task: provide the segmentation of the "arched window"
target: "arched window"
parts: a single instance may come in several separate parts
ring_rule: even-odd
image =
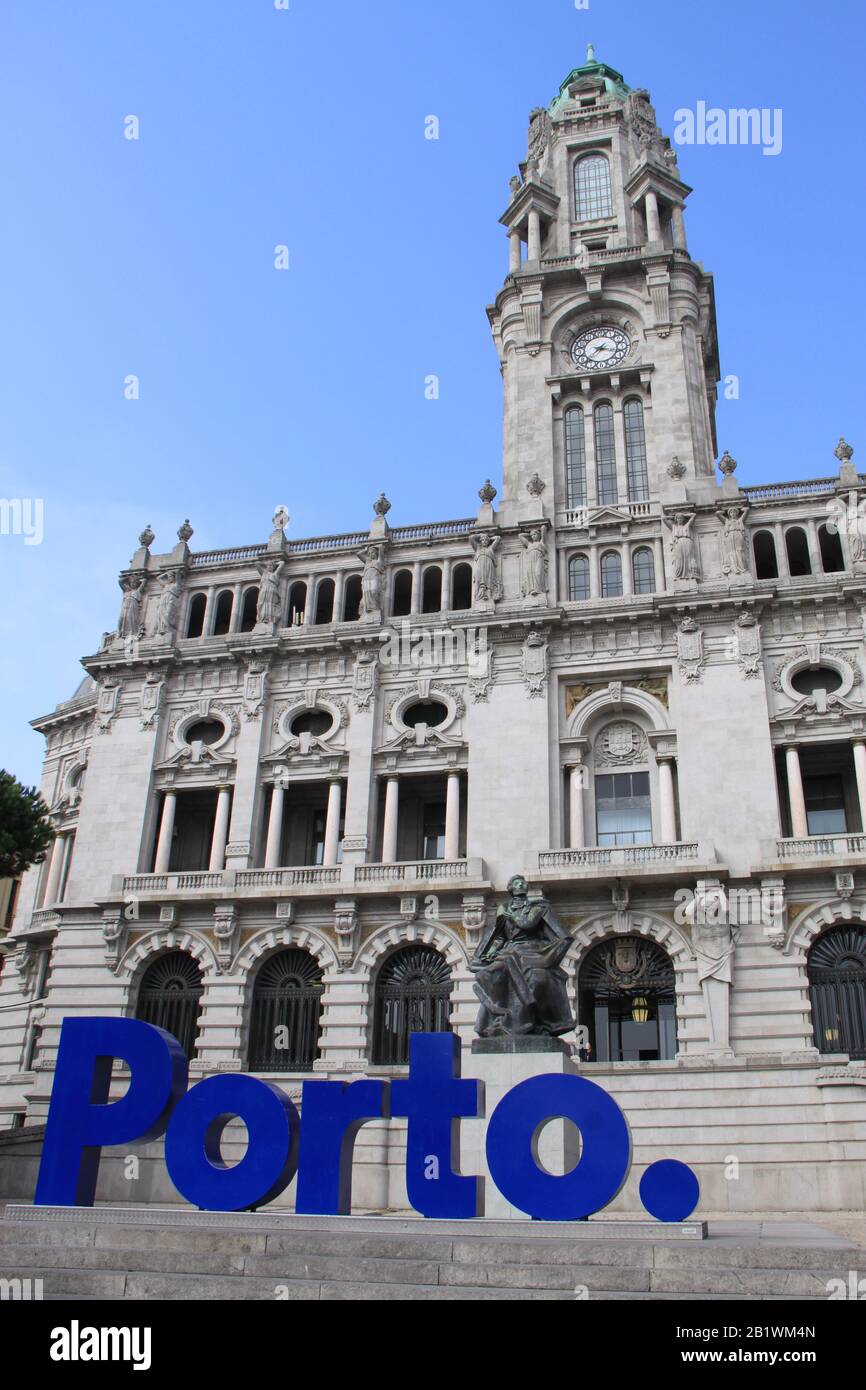
[[[213,629],[213,635],[225,635],[229,633],[233,608],[233,593],[227,590],[219,594],[216,607]]]
[[[590,1036],[590,1059],[602,1062],[635,1062],[675,1059],[677,1049],[675,976],[672,962],[664,950],[653,942],[637,937],[626,936],[600,942],[588,953],[579,971],[579,1024],[587,1026]]]
[[[195,959],[184,951],[171,951],[161,956],[149,966],[142,977],[135,1016],[140,1020],[164,1029],[177,1038],[187,1057],[191,1058],[194,1053],[203,986],[201,972]]]
[[[412,945],[399,949],[386,960],[379,974],[375,989],[373,1063],[382,1065],[407,1064],[409,1059],[409,1037],[416,1032],[450,1032],[450,997],[452,984],[450,967],[442,955],[432,947]]]
[[[290,586],[287,614],[287,626],[292,627],[301,625],[304,620],[307,601],[307,584],[302,581],[296,581]]]
[[[576,162],[574,172],[575,194],[575,219],[580,222],[612,216],[610,170],[608,160],[602,155],[594,154],[583,157]]]
[[[635,594],[649,594],[655,592],[655,583],[654,560],[651,549],[647,547],[640,547],[634,551],[632,557],[633,587]]]
[[[452,573],[452,598],[451,607],[453,611],[465,611],[471,609],[472,599],[472,567],[468,564],[463,563],[456,565]]]
[[[422,585],[422,613],[437,613],[441,611],[442,605],[442,570],[437,566],[431,566],[424,570]]]
[[[253,988],[250,1019],[249,1070],[253,1072],[310,1072],[318,1054],[323,973],[313,956],[304,949],[288,948],[271,956],[259,970]]]
[[[199,593],[192,598],[189,609],[186,638],[195,638],[202,637],[206,607],[206,595]]]
[[[565,415],[565,447],[567,494],[567,505],[572,508],[586,506],[586,469],[585,424],[583,408],[577,406],[568,410]]]
[[[847,1053],[852,1060],[866,1060],[866,928],[860,925],[847,925],[830,929],[818,938],[810,950],[807,965],[815,1044],[820,1053]]]
[[[755,533],[753,541],[756,575],[756,579],[776,579],[779,575],[774,535],[767,531],[760,531]]]
[[[334,616],[335,582],[330,578],[325,578],[319,582],[317,589],[316,596],[315,625],[326,625],[332,623]]]
[[[602,555],[600,564],[601,572],[601,593],[603,598],[621,596],[623,591],[621,555],[617,552],[607,552]]]
[[[587,556],[581,554],[571,557],[569,564],[569,584],[568,593],[570,602],[588,601],[590,595],[590,584],[589,561]]]
[[[594,409],[594,434],[597,478],[597,495],[599,504],[616,504],[618,500],[613,408],[609,403],[601,403]]]
[[[623,408],[629,501],[648,501],[649,493],[643,407],[640,400],[632,398],[625,401]]]
[[[259,592],[257,586],[247,590],[244,595],[243,602],[241,624],[241,632],[250,632],[256,627]]]
[[[402,570],[396,574],[394,579],[392,616],[407,616],[411,613],[413,582],[412,571]]]
[[[346,581],[344,593],[344,604],[343,621],[348,622],[358,621],[360,616],[360,608],[362,597],[362,581],[360,575],[351,575]]]
[[[822,567],[824,573],[834,573],[843,572],[845,568],[845,562],[839,533],[835,528],[832,534],[826,525],[820,525],[818,533]]]
[[[785,534],[786,551],[788,559],[789,571],[792,577],[799,577],[808,575],[812,573],[807,537],[805,531],[798,527],[790,527]]]

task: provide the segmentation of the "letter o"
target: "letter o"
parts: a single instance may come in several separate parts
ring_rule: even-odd
[[[210,1077],[192,1087],[174,1111],[166,1131],[165,1160],[172,1183],[188,1202],[204,1210],[238,1211],[265,1204],[281,1193],[296,1175],[300,1126],[299,1114],[290,1099],[277,1086],[246,1075]],[[248,1148],[243,1158],[235,1165],[225,1165],[220,1153],[220,1140],[226,1125],[234,1116],[242,1119],[248,1131]]]
[[[503,1097],[492,1114],[485,1139],[489,1172],[501,1194],[518,1209],[539,1220],[577,1220],[608,1206],[622,1188],[631,1165],[631,1137],[626,1118],[616,1102],[601,1087],[583,1077],[548,1074],[522,1081]],[[581,1158],[573,1171],[561,1176],[548,1175],[537,1163],[536,1138],[540,1126],[555,1118],[570,1119],[580,1131],[582,1143]]]

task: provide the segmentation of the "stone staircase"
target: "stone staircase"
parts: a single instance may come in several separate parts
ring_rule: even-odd
[[[526,1221],[428,1222],[410,1217],[299,1218],[286,1214],[211,1214],[187,1210],[116,1208],[41,1208],[9,1205],[0,1214],[0,1279],[42,1279],[45,1300],[559,1300],[754,1300],[827,1299],[829,1279],[848,1280],[851,1269],[866,1277],[866,1249],[806,1223],[744,1221],[667,1227],[644,1221],[594,1221],[567,1226]]]

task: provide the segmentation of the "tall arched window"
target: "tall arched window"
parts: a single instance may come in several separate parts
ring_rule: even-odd
[[[472,605],[472,568],[468,563],[457,564],[452,573],[452,591],[451,610],[456,611],[464,611],[470,609]]]
[[[409,1059],[409,1039],[413,1032],[450,1032],[450,997],[452,985],[450,967],[442,955],[432,947],[411,945],[397,950],[382,966],[375,988],[373,1063],[382,1065],[407,1064]]]
[[[654,561],[651,549],[647,547],[640,547],[633,552],[632,560],[633,582],[633,589],[636,594],[647,594],[655,592],[655,582]]]
[[[835,573],[844,571],[845,565],[840,536],[836,528],[831,532],[827,525],[820,525],[818,535],[823,573]]]
[[[755,533],[753,540],[753,546],[756,574],[756,579],[776,579],[779,575],[775,543],[775,539],[772,533],[767,531],[760,531]]]
[[[590,596],[590,582],[589,561],[587,555],[574,555],[569,562],[569,601],[587,601]]]
[[[831,929],[818,938],[810,950],[807,965],[815,1045],[821,1053],[847,1053],[852,1060],[866,1059],[866,929],[861,925],[847,925]]]
[[[790,527],[785,534],[785,539],[789,570],[792,577],[809,576],[812,572],[808,543],[805,531],[799,527]]]
[[[579,971],[579,1024],[587,1026],[590,1036],[591,1060],[604,1062],[618,1061],[635,1062],[675,1059],[677,1049],[675,975],[671,960],[661,947],[642,938],[627,936],[601,942],[589,952]]]
[[[567,495],[567,506],[574,508],[586,506],[586,459],[584,411],[578,406],[569,409],[565,414],[565,448]]]
[[[599,504],[616,504],[618,500],[616,468],[616,458],[613,409],[609,403],[601,403],[594,409],[594,434],[597,480],[597,495]]]
[[[300,626],[304,621],[307,603],[307,584],[302,581],[295,581],[291,586],[288,599],[287,620],[287,627]]]
[[[200,968],[193,957],[183,951],[172,951],[161,956],[148,967],[143,976],[139,990],[136,1014],[138,1019],[164,1029],[176,1038],[190,1059],[194,1053],[203,985]]]
[[[621,596],[623,591],[621,555],[617,552],[607,552],[602,555],[600,564],[601,572],[601,593],[603,598]]]
[[[395,575],[393,593],[392,616],[408,616],[412,611],[413,573],[408,570],[401,570]]]
[[[343,622],[359,621],[362,596],[362,581],[360,575],[351,575],[346,580],[344,593]]]
[[[422,613],[436,613],[442,610],[442,569],[438,566],[430,566],[424,570],[422,584]]]
[[[319,1049],[319,1030],[323,981],[323,972],[312,955],[304,949],[289,948],[272,955],[259,970],[253,989],[250,1020],[249,1070],[253,1072],[286,1072],[311,1071]]]
[[[256,586],[247,590],[243,599],[241,626],[241,632],[251,632],[256,625],[259,590]]]
[[[629,501],[648,501],[649,493],[643,407],[641,401],[633,397],[625,401],[623,408]]]
[[[213,635],[227,635],[230,629],[233,606],[233,593],[227,590],[221,592],[218,597],[215,613],[213,629]]]
[[[581,158],[576,162],[574,172],[575,194],[575,219],[580,222],[612,216],[612,208],[610,170],[607,158],[598,153]]]
[[[200,592],[192,598],[189,609],[186,637],[191,638],[197,638],[202,636],[206,609],[206,596]]]
[[[329,625],[334,619],[335,581],[330,578],[325,578],[318,583],[316,595],[315,625]]]

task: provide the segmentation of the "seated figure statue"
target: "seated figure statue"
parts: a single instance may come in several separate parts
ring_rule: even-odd
[[[527,880],[518,875],[508,882],[509,901],[498,908],[495,924],[483,937],[470,964],[475,980],[474,990],[481,1003],[475,1030],[481,1038],[539,1035],[556,1036],[571,1031],[575,1026],[567,995],[566,976],[560,965],[571,944],[571,937],[566,933],[546,900],[529,901]]]

